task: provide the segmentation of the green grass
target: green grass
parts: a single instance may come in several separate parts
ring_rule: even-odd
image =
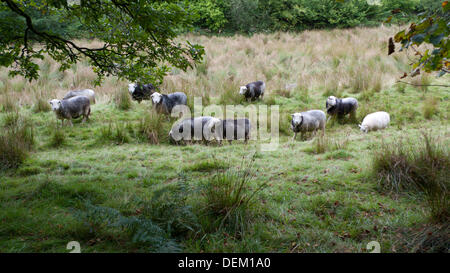
[[[373,158],[384,145],[406,136],[411,142],[421,143],[423,130],[431,130],[437,137],[446,141],[442,147],[448,154],[448,116],[450,108],[448,90],[439,87],[419,88],[403,84],[388,86],[389,80],[371,73],[381,71],[380,65],[388,66],[382,73],[402,75],[391,66],[406,66],[408,61],[398,57],[374,58],[373,64],[363,65],[366,47],[352,53],[338,51],[343,48],[319,43],[327,33],[305,33],[315,37],[314,43],[291,54],[293,48],[276,48],[298,43],[296,34],[289,35],[290,42],[245,49],[235,51],[268,58],[261,64],[250,64],[239,54],[224,55],[222,45],[228,42],[236,44],[231,50],[242,44],[240,40],[214,40],[208,44],[209,61],[188,72],[179,71],[165,80],[164,92],[185,91],[192,109],[194,95],[203,96],[203,107],[212,104],[250,104],[237,95],[239,86],[254,78],[266,80],[266,96],[252,104],[280,105],[280,145],[275,151],[262,152],[258,141],[251,141],[246,145],[238,141],[221,145],[173,145],[168,142],[168,133],[175,120],[155,114],[149,101],[137,102],[130,100],[125,83],[109,78],[99,89],[99,100],[92,108],[90,121],[73,120],[74,126],[55,129],[56,116],[44,106],[46,98],[39,102],[29,85],[0,76],[0,135],[8,135],[1,149],[10,149],[12,141],[24,140],[24,153],[18,151],[15,163],[0,171],[0,252],[68,252],[65,247],[69,241],[80,241],[82,252],[283,252],[365,252],[369,241],[380,241],[382,252],[411,251],[443,251],[448,246],[443,239],[447,227],[430,226],[431,207],[426,195],[414,192],[387,193],[380,185],[380,177],[374,176]],[[328,95],[355,96],[360,102],[355,121],[347,119],[327,124],[325,137],[291,141],[290,114],[312,109],[323,109]],[[71,86],[90,86],[93,78],[86,64],[78,64],[63,81],[64,87],[52,79],[58,76],[48,62],[43,64],[45,74],[36,88],[50,92],[49,97]],[[365,134],[360,132],[356,122],[361,122],[365,115],[376,111],[388,111],[392,117],[388,129]],[[33,128],[32,142],[26,130],[16,134],[8,128],[19,128],[24,117]],[[420,82],[447,83],[448,76],[438,79],[424,77]],[[289,91],[284,90],[285,84],[297,82],[300,86]],[[18,99],[5,89],[23,90]],[[252,173],[251,179],[241,179],[246,170]],[[336,77],[326,72],[335,65]],[[363,43],[370,45],[386,45],[378,42]],[[327,48],[339,55],[327,55]],[[438,237],[426,237],[435,230]],[[255,155],[251,168],[247,165]],[[299,36],[300,41],[310,40]]]
[[[93,105],[90,122],[74,121],[74,127],[63,127],[64,145],[48,145],[62,140],[59,131],[54,131],[55,117],[52,112],[33,113],[33,108],[20,108],[20,115],[29,117],[34,126],[35,138],[35,149],[17,169],[3,171],[0,185],[1,224],[0,231],[0,252],[66,252],[65,245],[74,239],[80,242],[83,252],[205,251],[210,252],[363,252],[367,243],[374,240],[379,241],[383,252],[390,252],[400,248],[395,231],[427,223],[429,211],[425,197],[411,194],[392,197],[379,191],[377,180],[372,177],[372,155],[381,145],[381,139],[394,139],[406,134],[413,139],[421,139],[420,131],[425,127],[433,129],[441,134],[449,133],[436,114],[424,123],[424,117],[402,120],[402,130],[397,127],[397,117],[403,114],[402,108],[391,107],[386,110],[392,114],[392,124],[388,129],[363,135],[352,123],[336,124],[327,129],[324,143],[320,144],[318,139],[291,142],[291,131],[282,130],[280,147],[276,151],[257,153],[252,169],[256,175],[247,183],[250,190],[263,184],[268,185],[256,194],[248,210],[234,213],[227,226],[216,223],[225,216],[211,214],[212,201],[211,192],[205,191],[205,186],[212,181],[229,181],[216,177],[242,166],[242,160],[258,150],[258,142],[206,146],[200,144],[181,146],[144,141],[139,131],[148,128],[158,131],[161,126],[170,127],[170,122],[152,117],[145,123],[140,119],[149,114],[146,102],[139,105],[134,102],[133,111],[121,111],[113,104],[100,103]],[[412,88],[406,87],[405,92],[378,92],[372,107],[394,101],[407,101],[409,105],[421,105]],[[301,97],[294,94],[291,98],[276,98],[284,114],[296,110],[295,104],[302,104]],[[167,187],[174,187],[180,183],[185,183],[182,198],[169,190],[157,202],[151,199],[157,192]],[[324,103],[320,91],[309,90],[310,107],[319,107]],[[106,220],[88,218],[99,211],[109,211],[113,225]],[[2,113],[0,117],[2,126],[16,123],[12,113]],[[155,231],[146,237],[141,234],[147,225],[156,226]],[[438,99],[449,95],[438,88],[430,90]],[[448,100],[443,100],[437,107],[442,113],[448,109]],[[152,240],[158,240],[158,249],[150,247]],[[317,153],[317,145],[325,148]],[[217,202],[230,209],[226,202]],[[160,211],[157,218],[151,211]],[[181,205],[173,200],[183,200]]]

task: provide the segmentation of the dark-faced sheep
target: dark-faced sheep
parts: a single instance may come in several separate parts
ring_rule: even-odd
[[[72,119],[77,118],[83,115],[83,123],[89,119],[90,111],[91,113],[90,106],[90,101],[88,97],[82,96],[77,96],[64,100],[60,100],[54,99],[50,101],[51,108],[55,113],[57,118],[62,120],[62,127],[64,124],[64,119],[68,120],[70,125],[73,126]]]
[[[157,92],[156,92],[151,95],[153,105],[158,113],[169,115],[171,114],[173,108],[177,105],[187,105],[187,97],[185,93],[181,92],[177,92],[165,95],[166,94],[161,94]]]
[[[327,112],[331,119],[332,116],[336,116],[340,119],[344,117],[345,115],[350,114],[351,117],[355,118],[356,111],[358,107],[358,101],[354,98],[350,98],[352,97],[340,99],[336,97],[332,96],[331,96],[327,98],[326,105]]]
[[[259,98],[259,97],[263,98],[265,89],[266,87],[264,82],[262,81],[256,81],[240,87],[240,89],[239,94],[244,96],[247,101],[249,100],[253,101]]]
[[[88,98],[89,98],[91,104],[95,104],[96,100],[95,99],[95,92],[91,89],[84,89],[82,90],[77,90],[69,91],[63,98],[63,100],[78,96],[84,96]]]
[[[301,133],[301,137],[303,140],[305,132],[315,132],[321,128],[323,136],[325,132],[326,116],[324,112],[320,110],[311,110],[306,112],[296,113],[292,114],[291,129],[294,133],[293,139],[294,141],[299,131]]]
[[[145,85],[135,83],[131,83],[128,85],[128,89],[134,101],[135,100],[139,102],[137,103],[141,103],[142,100],[149,100],[151,99],[151,95],[155,92],[155,87],[151,84],[143,84]]]

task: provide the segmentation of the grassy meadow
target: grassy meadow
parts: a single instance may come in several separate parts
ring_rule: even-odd
[[[175,69],[165,78],[160,93],[182,91],[188,95],[188,104],[193,105],[193,96],[202,96],[204,105],[248,104],[238,96],[239,86],[255,80],[264,80],[267,85],[265,99],[255,104],[280,105],[280,145],[276,151],[262,152],[258,141],[225,143],[221,145],[176,145],[169,143],[168,135],[172,122],[152,111],[150,100],[140,104],[130,100],[126,82],[110,77],[101,86],[93,87],[95,75],[86,63],[80,63],[61,73],[57,64],[49,58],[40,61],[41,78],[30,83],[19,77],[9,78],[7,69],[0,70],[0,151],[13,159],[5,159],[0,171],[0,252],[66,252],[67,242],[78,241],[83,252],[366,252],[367,242],[379,241],[382,252],[448,251],[450,244],[448,236],[448,221],[435,221],[435,208],[448,214],[448,186],[440,193],[441,203],[431,203],[427,194],[389,181],[375,168],[385,152],[401,146],[419,149],[425,146],[423,134],[430,136],[436,159],[443,158],[436,180],[448,178],[449,135],[450,89],[443,87],[419,87],[395,82],[410,67],[407,53],[387,56],[387,39],[399,30],[394,27],[380,27],[265,34],[251,36],[214,37],[189,35],[179,38],[205,45],[206,57],[203,63],[186,72]],[[339,97],[352,96],[359,100],[358,123],[366,114],[376,111],[388,111],[392,117],[389,129],[366,134],[360,133],[357,123],[348,120],[328,122],[325,136],[291,142],[290,114],[311,109],[325,109],[325,100],[331,94]],[[73,127],[59,128],[47,102],[54,98],[61,98],[69,89],[93,88],[98,96],[88,123],[76,120]],[[424,74],[407,81],[417,84],[450,84],[449,75],[439,78]],[[429,228],[441,231],[439,239],[422,237]],[[17,165],[7,166],[14,158]]]

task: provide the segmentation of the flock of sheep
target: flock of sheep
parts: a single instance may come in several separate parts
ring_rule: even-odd
[[[208,116],[199,117],[186,119],[173,126],[169,133],[170,138],[174,141],[199,139],[204,140],[216,140],[220,143],[222,139],[233,140],[243,140],[247,142],[250,132],[250,122],[247,118],[239,119],[229,119],[223,120]],[[73,125],[71,120],[83,116],[83,123],[88,119],[91,112],[90,105],[95,103],[95,92],[90,89],[69,91],[62,100],[54,99],[50,101],[51,107],[57,118],[62,120],[62,126],[66,118],[72,127]],[[143,85],[132,83],[127,87],[132,98],[140,103],[143,100],[151,100],[157,113],[169,115],[174,107],[178,105],[187,105],[187,95],[182,92],[167,94],[159,94],[151,83]],[[299,132],[303,137],[306,132],[316,132],[320,130],[325,134],[326,114],[321,110],[311,110],[292,114],[291,129],[294,133],[293,141]],[[358,101],[354,98],[338,98],[331,96],[326,99],[326,110],[329,117],[335,116],[341,118],[347,115],[354,116],[358,107]],[[366,133],[373,130],[385,129],[389,124],[391,118],[387,112],[376,112],[367,115],[359,126],[361,131]],[[266,87],[264,81],[256,81],[240,87],[239,94],[247,100],[253,101],[263,97]]]

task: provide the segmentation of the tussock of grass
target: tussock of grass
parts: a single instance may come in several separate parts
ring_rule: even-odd
[[[424,117],[427,119],[431,119],[432,117],[438,113],[438,101],[437,99],[433,97],[428,97],[423,103],[423,109],[422,107]]]
[[[220,161],[216,159],[207,159],[209,160],[205,160],[197,162],[191,165],[186,166],[184,169],[186,171],[209,172],[216,170],[219,170],[226,169],[229,165],[222,161]]]
[[[30,121],[23,117],[16,117],[13,120],[8,126],[4,128],[0,134],[0,170],[16,168],[26,159],[33,146],[34,142],[34,136],[33,127]]]
[[[250,185],[251,181],[255,178],[255,170],[253,166],[255,158],[247,162],[243,161],[241,168],[236,170],[231,168],[225,172],[219,172],[207,181],[204,192],[205,198],[205,212],[215,219],[214,223],[215,228],[224,228],[234,233],[234,236],[242,236],[251,222],[253,209],[252,208],[253,202],[257,195],[267,184],[261,184],[254,188]]]
[[[117,108],[121,110],[128,110],[132,108],[132,101],[130,96],[127,90],[123,89],[118,89],[120,90],[116,91],[114,98],[114,102],[115,102]]]
[[[33,112],[36,113],[43,112],[47,112],[51,110],[50,104],[40,96],[37,100],[33,107]]]
[[[395,143],[395,145],[384,143],[378,151],[374,154],[373,163],[374,172],[379,181],[380,186],[385,190],[399,192],[406,190],[420,191],[424,193],[431,210],[431,215],[434,220],[439,221],[448,221],[450,216],[449,192],[450,162],[450,151],[447,145],[429,133],[423,133],[423,138],[421,142],[416,145],[402,141]]]
[[[128,143],[130,140],[130,138],[127,131],[127,126],[122,123],[118,122],[114,123],[114,125],[111,121],[108,126],[103,126],[100,130],[99,142],[111,141],[115,142],[115,143],[120,145],[121,144]]]
[[[303,150],[306,152],[316,154],[322,154],[322,153],[334,151],[339,150],[343,150],[347,147],[348,143],[348,138],[346,137],[343,139],[333,139],[328,136],[324,135],[326,136],[318,135],[314,140],[311,146]]]
[[[49,145],[52,147],[56,147],[54,148],[60,147],[64,144],[66,140],[66,136],[64,130],[56,126],[56,127],[52,132]]]
[[[239,92],[239,86],[236,84],[228,84],[228,85],[224,87],[223,93],[221,93],[219,100],[219,104],[224,105],[237,105],[243,103],[245,100],[244,96],[240,95]]]
[[[155,111],[152,110],[145,113],[145,115],[140,121],[137,127],[137,133],[139,137],[143,140],[152,144],[169,143],[169,138],[168,133],[170,130],[170,122],[168,122],[167,116],[159,114]]]

